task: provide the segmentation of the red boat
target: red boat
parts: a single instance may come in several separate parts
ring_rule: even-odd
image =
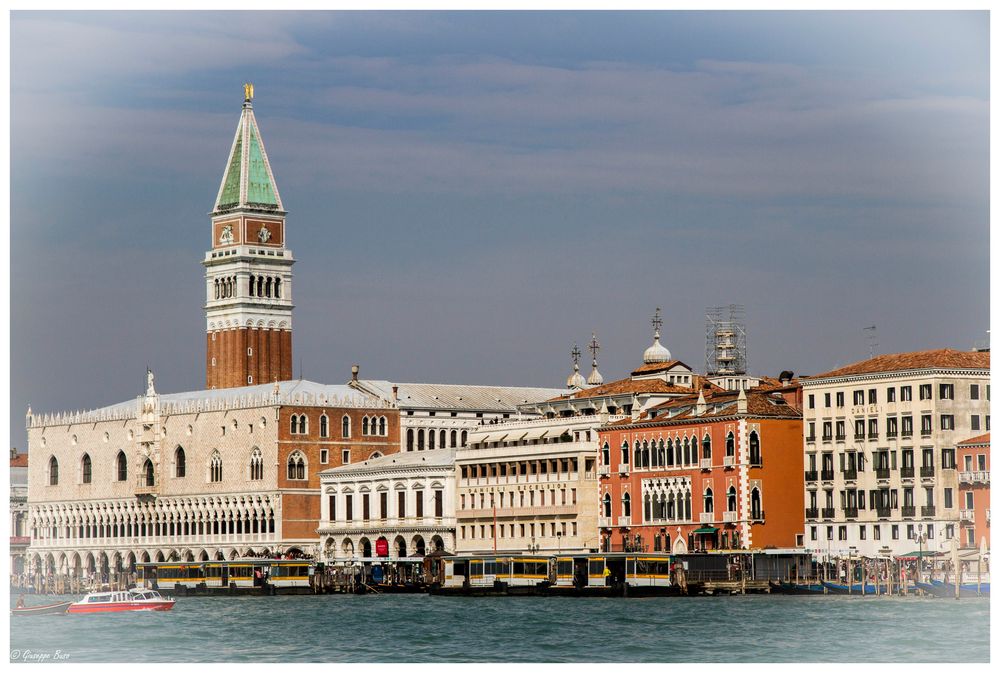
[[[137,589],[126,591],[89,593],[81,600],[70,605],[67,611],[71,613],[86,613],[136,611],[164,611],[171,610],[175,604],[175,600],[163,597],[156,591]]]

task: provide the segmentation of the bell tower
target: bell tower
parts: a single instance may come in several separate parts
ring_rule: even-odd
[[[226,388],[269,383],[292,379],[292,252],[285,247],[285,211],[282,204],[253,111],[253,85],[247,82],[241,116],[211,218],[212,245],[203,262],[206,269],[206,299],[205,310],[207,326],[206,388]]]

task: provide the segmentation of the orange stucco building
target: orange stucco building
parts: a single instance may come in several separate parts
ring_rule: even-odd
[[[963,547],[979,547],[984,539],[988,548],[990,543],[990,433],[957,443],[956,448],[956,461],[959,471],[959,500],[961,527],[961,535],[960,540]]]

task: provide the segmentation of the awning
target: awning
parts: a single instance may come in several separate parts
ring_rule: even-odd
[[[528,431],[523,439],[530,440],[535,440],[539,439],[543,437],[547,434],[548,430],[547,428],[537,428]]]
[[[479,443],[488,443],[502,440],[509,433],[503,432],[493,432],[485,435],[481,438],[475,441]]]
[[[926,558],[935,557],[941,555],[939,552],[928,550],[918,551],[920,550],[915,550],[909,553],[895,556],[897,559],[906,560],[910,560],[920,558]]]
[[[715,534],[718,530],[717,528],[709,526],[705,526],[700,528],[693,531],[694,534]]]
[[[528,431],[515,431],[508,436],[507,441],[519,441],[523,440]]]

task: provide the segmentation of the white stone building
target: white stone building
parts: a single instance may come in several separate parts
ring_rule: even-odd
[[[433,551],[454,552],[455,512],[454,448],[431,451],[405,452],[375,458],[359,463],[326,470],[320,474],[321,507],[320,544],[323,559],[329,562],[343,562],[380,557],[391,561],[422,556]],[[384,556],[379,554],[379,546],[384,548]]]
[[[901,554],[919,549],[943,551],[958,532],[960,507],[955,456],[956,442],[989,429],[989,353],[943,349],[880,356],[803,379],[806,522],[805,546],[819,556]]]

